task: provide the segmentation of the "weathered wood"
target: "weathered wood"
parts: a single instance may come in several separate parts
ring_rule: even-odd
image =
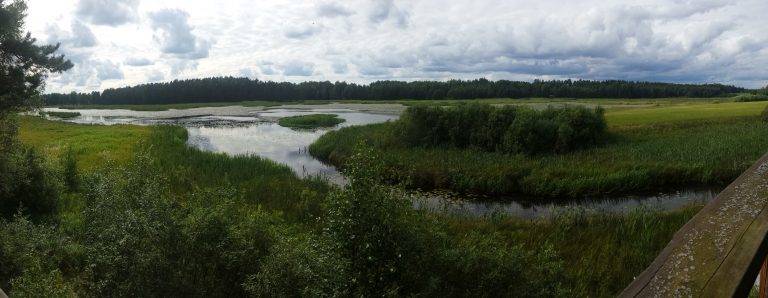
[[[755,280],[768,252],[768,154],[766,154],[724,190],[676,233],[667,246],[648,268],[643,272],[621,293],[621,297],[669,297],[686,296],[721,297],[746,296],[752,288]]]
[[[759,282],[759,288],[758,297],[761,298],[768,298],[768,258],[765,258],[762,265],[760,273]]]

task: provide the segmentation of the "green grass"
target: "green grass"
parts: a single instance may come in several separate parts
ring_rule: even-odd
[[[609,126],[615,127],[635,125],[644,125],[664,122],[683,121],[733,118],[754,116],[758,116],[763,109],[768,106],[768,102],[730,102],[728,103],[716,103],[698,104],[675,106],[664,106],[652,108],[632,109],[628,109],[617,111],[607,111],[606,116]]]
[[[656,258],[657,254],[664,248],[677,230],[681,227],[702,208],[697,204],[673,211],[663,211],[645,208],[630,210],[626,213],[606,213],[581,209],[575,209],[556,214],[549,218],[533,220],[523,220],[499,216],[487,218],[449,218],[448,232],[454,237],[459,238],[472,232],[484,235],[500,234],[508,243],[522,244],[525,249],[536,251],[548,246],[553,247],[562,262],[565,277],[561,280],[570,297],[615,297]]]
[[[56,117],[63,119],[69,119],[77,117],[81,115],[79,112],[59,112],[51,111],[49,112],[41,112],[41,115],[46,115]]]
[[[398,173],[390,180],[408,182],[412,187],[426,189],[448,189],[460,192],[492,196],[522,194],[553,197],[572,197],[649,192],[701,185],[723,185],[728,184],[768,150],[768,123],[759,121],[757,116],[767,103],[729,103],[669,107],[610,112],[606,114],[612,139],[603,147],[555,155],[527,156],[484,152],[468,149],[406,147],[393,138],[393,124],[389,123],[347,128],[325,134],[308,148],[312,154],[335,165],[343,166],[356,144],[362,141],[376,148],[390,173]]]
[[[280,126],[292,128],[309,129],[332,127],[340,123],[344,123],[345,119],[339,118],[334,114],[312,114],[310,115],[300,115],[281,118],[277,121]]]
[[[85,170],[91,170],[102,165],[109,160],[119,163],[125,163],[133,157],[135,146],[149,135],[151,128],[143,126],[121,125],[104,126],[100,125],[82,125],[59,121],[51,121],[31,116],[19,116],[20,123],[19,136],[22,143],[40,148],[48,157],[56,159],[63,155],[71,147],[77,160],[78,168]]]

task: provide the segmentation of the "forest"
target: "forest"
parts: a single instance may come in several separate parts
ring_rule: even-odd
[[[229,77],[214,77],[198,79],[176,80],[168,82],[143,84],[135,86],[107,89],[101,92],[60,94],[56,93],[43,95],[46,105],[123,104],[159,104],[232,102],[257,100],[264,101],[339,100],[462,99],[501,98],[656,98],[689,97],[701,98],[730,96],[740,92],[745,92],[744,88],[719,84],[681,84],[611,80],[601,81],[579,80],[554,80],[548,81],[536,80],[529,82],[501,80],[493,81],[487,79],[436,81],[378,81],[368,84],[361,84],[342,82],[303,82],[299,83],[264,81],[256,79]]]

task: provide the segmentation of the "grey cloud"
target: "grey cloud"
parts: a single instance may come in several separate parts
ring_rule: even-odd
[[[161,81],[165,79],[165,74],[162,72],[156,69],[152,69],[152,70],[147,73],[146,72],[146,77],[149,82],[154,82]]]
[[[135,21],[139,18],[137,11],[140,0],[79,0],[76,10],[77,16],[84,20],[93,24],[100,25],[116,26]]]
[[[61,43],[64,48],[88,48],[96,46],[98,44],[97,39],[89,27],[81,22],[75,20],[71,24],[70,31],[65,31],[55,25],[49,25],[46,31],[49,43]]]
[[[362,66],[358,66],[359,73],[364,76],[372,76],[376,77],[387,76],[391,74],[390,70],[386,68],[379,67],[373,66],[366,65]]]
[[[323,17],[331,18],[340,17],[346,17],[350,16],[354,13],[347,8],[337,3],[327,2],[321,4],[317,6],[317,15]]]
[[[310,63],[306,63],[299,61],[290,61],[282,66],[283,68],[283,75],[288,76],[310,76],[314,74],[314,65]]]
[[[264,61],[260,63],[259,68],[260,72],[264,75],[272,75],[276,74],[276,72],[273,67],[274,63],[268,61]]]
[[[130,57],[125,60],[125,64],[131,66],[146,66],[154,64],[151,60],[146,58],[140,57]]]
[[[319,25],[311,24],[313,25],[309,25],[302,27],[295,27],[287,29],[284,34],[287,38],[296,39],[305,39],[310,37],[322,31]]]
[[[333,63],[332,68],[333,66],[333,72],[336,74],[343,74],[347,73],[348,69],[348,67],[346,63],[342,63],[338,62],[337,63]]]
[[[239,70],[239,74],[241,77],[254,78],[256,77],[251,68],[242,68]]]
[[[373,0],[373,5],[368,15],[369,21],[374,24],[379,24],[391,18],[399,27],[404,28],[408,26],[409,17],[408,13],[401,9],[395,4],[394,0]]]
[[[199,59],[208,57],[209,54],[210,42],[205,40],[200,39],[193,34],[192,28],[188,23],[189,13],[178,9],[164,9],[149,14],[152,28],[156,31],[155,39],[160,45],[163,53],[176,55],[181,58],[190,59]]]
[[[177,76],[183,72],[189,70],[193,70],[197,68],[198,62],[194,60],[178,59],[170,59],[166,61],[170,68],[170,72],[171,76]]]
[[[124,74],[119,65],[109,60],[104,60],[106,61],[101,61],[96,63],[95,67],[97,74],[98,79],[101,80],[124,79]]]

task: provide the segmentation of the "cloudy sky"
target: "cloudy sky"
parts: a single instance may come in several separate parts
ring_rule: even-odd
[[[77,65],[66,74],[53,76],[48,81],[47,92],[88,91],[151,82],[210,76],[243,76],[276,81],[341,80],[365,83],[382,79],[413,80],[435,80],[481,78],[522,80],[564,78],[646,80],[669,82],[724,83],[748,87],[760,87],[768,84],[768,19],[764,15],[768,8],[768,0],[721,1],[717,0],[561,1],[474,0],[469,1],[423,0],[363,0],[339,1],[323,0],[301,1],[236,0],[218,1],[179,0],[28,0],[27,30],[42,42],[61,43],[61,50]]]

